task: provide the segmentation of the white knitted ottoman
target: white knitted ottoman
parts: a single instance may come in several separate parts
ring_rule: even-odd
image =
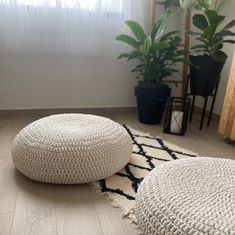
[[[186,159],[173,161],[163,164],[148,174],[141,184],[137,194],[136,205],[136,216],[141,229],[145,234],[158,235],[178,235],[183,234],[196,235],[205,234],[210,235],[235,234],[235,161],[222,159],[208,158],[188,158]]]
[[[43,182],[61,184],[74,184],[91,182],[97,180],[110,176],[122,169],[128,162],[132,154],[132,141],[125,128],[109,119],[97,116],[80,114],[63,114],[46,117],[38,120],[25,127],[15,138],[13,142],[12,151],[13,162],[18,170],[26,176],[32,179]]]

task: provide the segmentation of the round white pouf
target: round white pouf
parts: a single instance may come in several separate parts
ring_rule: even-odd
[[[148,174],[141,184],[137,194],[136,205],[136,217],[141,229],[145,234],[158,235],[178,235],[183,234],[196,235],[205,234],[210,235],[235,234],[235,161],[231,160],[210,158],[188,158],[186,159],[173,161],[163,164]]]
[[[93,115],[77,114],[61,114],[59,115],[54,115],[40,119],[27,126],[15,137],[12,148],[12,153],[13,161],[17,169],[26,176],[32,179],[43,182],[61,184],[74,184],[91,182],[97,180],[110,176],[122,169],[128,162],[132,154],[132,141],[125,128],[109,119]]]

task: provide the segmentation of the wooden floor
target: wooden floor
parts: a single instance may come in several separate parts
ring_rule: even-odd
[[[23,176],[15,170],[11,160],[11,144],[14,137],[18,131],[31,122],[41,117],[43,115],[24,115],[14,115],[0,118],[0,235],[6,235],[8,234],[23,235],[27,234],[32,235],[36,234],[41,235],[48,234],[71,235],[75,234],[90,235],[121,235],[138,234],[138,231],[130,224],[128,220],[123,220],[119,209],[112,208],[108,201],[87,185],[65,186],[43,184],[31,181]],[[206,128],[202,131],[198,130],[199,123],[196,116],[185,137],[180,137],[162,134],[162,126],[152,125],[151,126],[140,124],[137,120],[136,113],[111,113],[107,111],[97,111],[96,114],[102,115],[110,118],[120,123],[126,123],[132,127],[152,134],[156,136],[161,136],[166,140],[170,141],[184,148],[190,149],[202,155],[235,159],[235,144],[228,145],[224,143],[222,136],[217,133],[217,124],[214,120],[210,128]]]

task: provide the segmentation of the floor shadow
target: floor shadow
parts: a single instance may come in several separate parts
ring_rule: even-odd
[[[85,204],[90,202],[87,198],[87,192],[91,191],[92,192],[91,186],[87,184],[68,185],[60,184],[51,184],[38,182],[28,178],[22,174],[16,169],[14,169],[14,179],[19,188],[27,196],[46,201],[72,204],[76,203],[76,205],[80,203]]]

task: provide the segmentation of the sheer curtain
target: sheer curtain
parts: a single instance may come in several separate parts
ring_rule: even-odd
[[[121,44],[114,40],[116,35],[125,31],[124,21],[127,19],[134,19],[146,26],[148,24],[149,0],[0,0],[0,52],[4,51],[16,53],[23,52],[49,54],[67,54],[98,55],[117,54],[122,48]]]

